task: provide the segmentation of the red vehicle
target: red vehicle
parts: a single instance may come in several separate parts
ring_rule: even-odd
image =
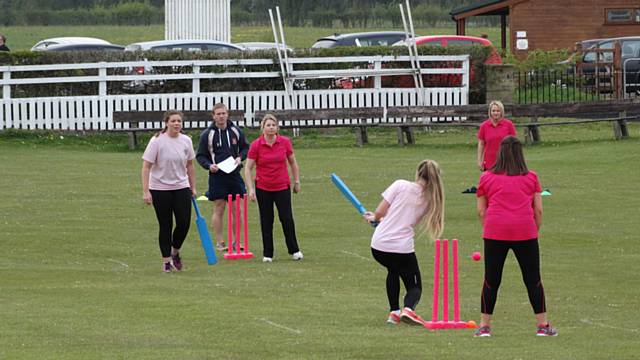
[[[492,48],[490,56],[484,62],[485,65],[490,64],[503,64],[502,59],[497,51],[489,40],[481,37],[450,35],[433,35],[429,36],[422,36],[416,37],[416,42],[418,46],[436,46],[440,47],[453,46],[469,46],[478,45],[487,46]],[[435,87],[450,87],[459,86],[462,80],[462,76],[458,74],[446,74],[442,75],[423,75],[423,82],[426,86]],[[368,88],[373,87],[373,78],[368,77],[363,79],[357,78],[343,78],[335,81],[335,88],[354,88],[363,87]],[[397,87],[406,88],[415,86],[412,76],[389,76],[387,77],[382,77],[382,87]],[[459,66],[459,62],[453,63],[444,61],[436,63],[430,63],[430,67],[446,68]],[[393,44],[393,46],[407,46],[404,40]],[[470,69],[470,83],[474,80],[473,66]],[[423,68],[426,64],[422,63]]]
[[[430,46],[439,46],[443,47],[450,46],[466,46],[479,45],[491,47],[492,49],[491,55],[487,58],[484,64],[502,64],[502,60],[496,49],[494,48],[492,42],[485,38],[469,36],[453,35],[433,35],[431,36],[424,36],[416,37],[416,44],[419,46],[423,45]],[[394,46],[407,46],[403,40],[394,44]]]

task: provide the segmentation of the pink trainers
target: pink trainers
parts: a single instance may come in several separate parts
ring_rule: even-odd
[[[387,322],[389,324],[395,325],[400,323],[401,320],[400,315],[399,315],[395,312],[391,311],[393,312],[390,312],[388,317]]]
[[[477,328],[474,334],[474,337],[491,337],[491,330],[489,326],[480,326],[482,327]]]
[[[402,311],[400,317],[401,320],[406,323],[413,325],[419,325],[424,326],[425,322],[421,317],[416,314],[413,310],[407,307],[405,307]]]
[[[540,337],[549,336],[557,336],[558,334],[556,329],[552,327],[548,322],[546,326],[542,325],[538,325],[536,336],[542,336]]]

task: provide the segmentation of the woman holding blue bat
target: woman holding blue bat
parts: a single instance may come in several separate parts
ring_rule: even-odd
[[[423,160],[418,166],[414,181],[396,180],[381,194],[383,198],[374,212],[365,212],[363,216],[369,223],[379,222],[371,240],[371,249],[374,259],[387,269],[386,288],[390,311],[387,322],[391,324],[397,324],[401,321],[416,325],[424,325],[424,320],[414,312],[421,297],[422,290],[421,275],[414,248],[415,227],[421,223],[424,230],[433,240],[441,235],[444,227],[444,189],[438,164],[431,160]],[[402,310],[399,303],[401,279],[404,284],[406,291]]]
[[[142,157],[143,163],[141,174],[142,180],[143,198],[144,204],[153,204],[159,225],[159,246],[161,251],[163,263],[162,270],[168,273],[173,269],[182,270],[182,264],[179,252],[189,230],[191,218],[191,198],[196,194],[193,161],[195,155],[191,138],[182,133],[182,113],[176,110],[169,110],[164,115],[165,128],[150,140]],[[175,229],[173,225],[174,216],[176,224]]]

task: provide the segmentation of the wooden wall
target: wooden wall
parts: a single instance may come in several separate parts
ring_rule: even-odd
[[[516,31],[526,31],[530,49],[546,50],[559,49],[574,49],[575,42],[586,39],[628,36],[640,36],[640,23],[615,25],[605,24],[605,8],[640,8],[640,1],[636,0],[531,0],[516,2],[511,6],[509,20],[511,50],[518,58],[526,57],[528,51],[516,50]]]

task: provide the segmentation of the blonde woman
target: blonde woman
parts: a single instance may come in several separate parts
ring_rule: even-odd
[[[383,199],[374,212],[366,212],[363,216],[368,222],[379,222],[371,240],[371,249],[374,259],[387,269],[386,288],[390,309],[387,323],[397,324],[401,321],[415,325],[424,325],[424,320],[414,312],[420,299],[422,291],[421,275],[414,249],[415,228],[421,221],[427,234],[433,239],[441,236],[444,226],[444,189],[438,164],[431,160],[423,160],[418,166],[414,181],[396,180],[382,193]],[[400,279],[404,284],[406,291],[402,310],[399,305],[400,287]]]
[[[516,130],[512,122],[504,117],[504,106],[501,101],[494,100],[489,104],[488,111],[489,118],[484,121],[480,126],[477,136],[478,140],[477,157],[477,164],[480,171],[486,171],[491,169],[495,164],[500,144],[503,138],[509,135],[516,136]]]
[[[272,262],[274,254],[273,241],[274,203],[278,210],[278,214],[282,227],[288,252],[294,260],[301,260],[303,255],[299,248],[296,236],[291,200],[291,189],[295,193],[299,193],[300,185],[299,168],[293,150],[291,142],[288,138],[279,134],[279,126],[276,117],[271,114],[266,114],[260,123],[261,136],[251,143],[247,157],[245,172],[245,176],[249,199],[258,203],[263,244],[263,262]],[[292,187],[287,165],[290,167],[294,180]],[[255,167],[256,174],[254,183],[253,171]]]
[[[191,138],[182,133],[182,113],[176,110],[169,110],[164,115],[165,128],[150,140],[142,157],[143,163],[141,174],[143,198],[145,204],[153,204],[159,226],[158,240],[163,261],[162,270],[168,274],[173,269],[180,271],[183,267],[179,252],[189,230],[191,218],[191,197],[196,194],[193,161],[195,155]],[[175,217],[175,228],[172,226]]]

